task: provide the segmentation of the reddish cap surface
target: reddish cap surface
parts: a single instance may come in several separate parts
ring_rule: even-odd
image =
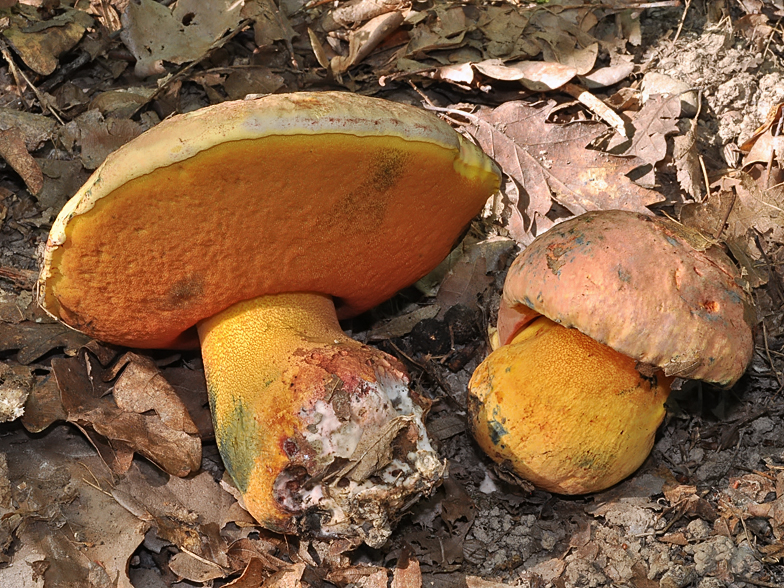
[[[739,379],[750,361],[753,350],[752,326],[755,320],[752,303],[736,268],[718,246],[702,247],[705,240],[692,230],[667,219],[623,211],[598,211],[587,213],[559,224],[539,237],[519,255],[511,267],[506,280],[498,326],[501,343],[506,344],[529,316],[526,307],[568,327],[574,327],[594,339],[642,363],[663,369],[667,375],[704,380],[728,387]]]

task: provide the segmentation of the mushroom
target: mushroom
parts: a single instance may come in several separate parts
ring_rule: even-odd
[[[616,210],[590,212],[561,223],[535,239],[514,261],[506,278],[498,320],[499,347],[477,368],[469,384],[469,425],[478,444],[493,460],[543,489],[562,494],[581,494],[605,489],[633,473],[646,459],[665,413],[665,403],[674,377],[698,379],[728,388],[740,378],[750,361],[753,349],[754,308],[735,267],[719,247],[706,242],[699,234],[669,219]]]
[[[261,99],[223,103],[166,120],[110,155],[55,219],[46,247],[38,290],[40,305],[55,318],[103,342],[138,348],[201,348],[217,442],[225,465],[252,516],[274,531],[343,538],[380,546],[405,505],[438,485],[445,468],[430,444],[422,420],[428,403],[408,389],[408,376],[398,360],[346,337],[337,321],[372,308],[436,267],[500,183],[497,165],[443,121],[415,107],[347,93],[325,92],[266,96]]]

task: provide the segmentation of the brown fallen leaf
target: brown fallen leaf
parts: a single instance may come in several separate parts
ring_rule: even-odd
[[[158,539],[176,546],[181,551],[169,565],[175,573],[192,581],[204,582],[206,578],[222,578],[241,571],[246,563],[229,559],[229,546],[218,521],[228,520],[226,515],[235,501],[233,497],[222,489],[209,473],[202,472],[192,478],[184,479],[167,476],[144,462],[137,462],[119,479],[111,490],[112,496],[134,515],[149,523]],[[272,562],[275,558],[268,558],[264,561]]]
[[[182,429],[171,428],[156,414],[129,412],[122,410],[108,393],[111,386],[102,379],[106,370],[89,353],[82,351],[78,356],[66,359],[56,358],[52,360],[52,369],[58,385],[60,400],[67,419],[81,428],[92,442],[110,467],[119,473],[125,472],[130,465],[134,451],[140,453],[169,473],[178,476],[183,476],[199,469],[201,460],[201,443],[198,436],[188,431],[196,431],[195,425],[184,416],[184,408],[166,409],[177,415],[173,422],[181,421]],[[47,420],[37,415],[30,415],[29,419],[35,423]],[[54,400],[43,401],[37,397],[37,406],[52,404]],[[126,394],[147,394],[143,390],[125,390]],[[176,403],[178,399],[167,397],[167,402]],[[140,402],[137,406],[149,406],[148,402]]]
[[[639,157],[618,157],[585,147],[606,131],[605,125],[584,121],[561,125],[546,122],[557,105],[553,100],[542,106],[519,101],[510,101],[494,109],[481,107],[472,120],[475,124],[467,129],[483,150],[496,160],[504,172],[516,182],[520,189],[519,201],[515,204],[522,218],[518,230],[511,235],[519,242],[524,242],[528,232],[534,228],[538,234],[553,225],[547,216],[555,201],[574,215],[590,210],[619,209],[650,213],[646,207],[664,200],[660,194],[635,183],[625,175],[643,164]]]
[[[51,138],[56,128],[56,122],[51,118],[43,115],[14,110],[10,108],[0,107],[0,130],[18,129],[22,132],[25,139],[25,144],[28,151],[33,152],[40,148],[45,142]]]
[[[42,436],[32,437],[20,430],[6,432],[0,439],[0,466],[7,461],[7,468],[0,467],[0,479],[5,479],[9,502],[0,501],[0,527],[15,538],[16,549],[6,554],[9,563],[0,568],[0,587],[33,586],[48,588],[87,586],[115,586],[119,588],[132,588],[127,572],[130,558],[144,537],[148,524],[132,515],[112,498],[104,481],[111,479],[112,475],[86,441],[69,426],[63,425],[54,428]],[[46,564],[36,566],[33,561]]]
[[[254,20],[254,39],[257,47],[265,47],[271,45],[276,41],[284,41],[289,47],[292,40],[297,34],[293,29],[286,16],[284,11],[280,10],[274,0],[247,0],[241,8],[241,17]]]
[[[702,201],[702,187],[703,183],[696,138],[696,132],[697,126],[696,121],[692,121],[685,134],[674,136],[673,158],[675,162],[677,180],[682,190],[694,201]]]
[[[135,74],[141,78],[151,75],[163,73],[162,61],[180,64],[202,57],[212,44],[227,31],[237,26],[242,18],[240,14],[243,3],[226,0],[205,3],[198,0],[188,0],[177,2],[173,10],[152,0],[141,0],[128,3],[122,15],[123,26],[120,37],[136,59]]]
[[[99,110],[95,109],[86,112],[75,119],[81,135],[81,149],[80,158],[85,168],[89,170],[97,168],[110,153],[142,133],[145,129],[139,123],[126,119],[104,119]]]
[[[41,20],[34,7],[19,3],[18,10],[11,19],[11,25],[3,31],[3,35],[29,68],[37,73],[46,76],[54,72],[59,63],[58,57],[72,49],[81,39],[87,28],[93,26],[93,20],[85,11],[67,8],[61,14],[47,20]]]
[[[280,571],[274,574],[263,583],[261,588],[301,588],[301,580],[306,568],[306,564],[301,563],[291,565],[286,569]]]
[[[270,575],[264,563],[260,558],[252,557],[239,577],[224,585],[224,588],[258,588]]]
[[[464,243],[462,254],[442,281],[436,296],[436,303],[442,310],[440,314],[442,318],[447,310],[459,304],[463,305],[470,309],[478,309],[480,299],[494,281],[494,275],[504,267],[507,259],[515,247],[514,240],[492,237],[479,242],[471,241]]]
[[[339,586],[353,585],[359,588],[388,588],[388,572],[386,568],[381,568],[376,566],[360,565],[356,565],[344,569],[334,570],[330,571],[325,579]]]
[[[578,73],[576,69],[568,65],[564,65],[557,62],[529,61],[522,61],[506,65],[499,60],[490,60],[474,64],[474,67],[483,74],[494,79],[509,81],[518,81],[529,90],[537,92],[543,92],[559,88],[574,78]]]
[[[124,411],[142,414],[148,411],[154,411],[166,427],[193,435],[199,433],[187,410],[172,386],[163,376],[151,358],[128,352],[121,357],[106,374],[107,380],[112,380],[120,373],[113,386],[113,395],[118,407]]]
[[[39,323],[32,321],[25,321],[15,324],[0,323],[0,351],[18,350],[16,357],[18,362],[26,365],[55,349],[62,349],[68,354],[73,354],[91,339],[59,323]]]
[[[681,113],[681,101],[680,96],[668,96],[659,95],[651,97],[633,117],[632,121],[635,131],[628,149],[624,150],[622,154],[634,156],[641,161],[640,165],[648,164],[650,170],[643,176],[636,180],[641,186],[652,188],[655,184],[655,167],[667,154],[667,136],[678,132],[677,121]]]
[[[429,305],[419,307],[412,311],[397,316],[382,323],[373,326],[368,335],[369,341],[381,341],[401,337],[411,332],[414,326],[424,319],[434,318],[439,314],[440,306],[436,305]]]
[[[31,194],[36,195],[42,190],[44,181],[42,171],[33,157],[28,153],[25,142],[25,137],[20,129],[10,129],[6,130],[0,130],[0,155],[21,177]]]
[[[784,186],[779,185],[768,189],[762,189],[750,175],[742,171],[735,171],[721,179],[718,190],[713,191],[702,204],[687,204],[682,211],[683,223],[694,226],[712,237],[725,239],[738,238],[745,240],[753,239],[749,231],[756,231],[779,243],[784,242]]]

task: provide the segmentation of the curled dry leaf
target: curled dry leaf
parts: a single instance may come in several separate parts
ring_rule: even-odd
[[[47,76],[57,69],[59,56],[69,51],[79,43],[87,28],[93,26],[93,20],[85,11],[68,8],[57,16],[42,22],[34,7],[20,3],[17,10],[12,15],[9,27],[3,31],[3,35],[29,68],[41,75]]]
[[[375,17],[358,29],[349,33],[349,51],[347,56],[336,56],[331,59],[329,66],[334,75],[344,74],[350,67],[359,63],[389,35],[399,28],[404,20],[403,14],[399,12],[393,12]]]
[[[44,178],[40,168],[35,160],[28,152],[26,147],[24,133],[19,129],[13,128],[6,130],[0,130],[0,156],[20,175],[28,189],[33,195],[37,195],[43,187]]]
[[[344,28],[350,28],[354,25],[371,19],[384,14],[402,9],[406,2],[402,0],[350,0],[325,13],[320,22],[320,28],[325,32],[335,31]]]
[[[59,389],[61,403],[69,421],[80,427],[88,436],[110,466],[120,473],[129,468],[134,451],[140,453],[169,473],[178,476],[184,476],[199,469],[201,458],[201,441],[193,432],[196,428],[181,406],[173,408],[164,405],[181,403],[177,397],[166,396],[165,401],[159,397],[151,403],[145,380],[135,387],[131,386],[123,392],[125,399],[136,394],[142,398],[137,402],[129,402],[137,407],[165,407],[165,415],[177,415],[170,418],[170,422],[180,422],[181,429],[168,426],[159,415],[124,411],[108,393],[110,385],[103,382],[105,370],[89,353],[82,352],[79,356],[67,359],[52,359],[52,367]]]

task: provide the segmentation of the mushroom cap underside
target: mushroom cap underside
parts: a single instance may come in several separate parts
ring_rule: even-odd
[[[39,301],[46,310],[73,327],[103,341],[134,347],[159,348],[193,347],[199,342],[192,326],[242,300],[284,292],[318,292],[333,296],[340,316],[351,316],[373,307],[428,272],[446,256],[457,237],[499,185],[500,172],[493,162],[437,117],[416,108],[352,94],[327,92],[269,96],[256,100],[226,103],[169,119],[113,153],[63,209],[54,224],[46,247],[38,289]]]
[[[613,210],[589,212],[559,224],[537,238],[515,259],[506,279],[498,328],[502,343],[507,343],[517,329],[515,322],[524,322],[528,313],[510,311],[521,304],[567,327],[574,327],[592,338],[641,363],[663,369],[667,375],[703,380],[726,386],[736,382],[746,369],[753,351],[752,326],[755,322],[753,305],[735,266],[719,247],[705,242],[697,233],[671,220],[629,212]]]

